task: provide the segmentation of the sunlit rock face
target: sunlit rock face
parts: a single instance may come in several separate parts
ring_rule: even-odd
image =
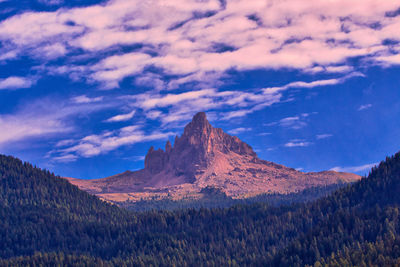
[[[285,193],[299,191],[310,187],[326,185],[342,182],[351,182],[361,178],[354,174],[333,172],[305,173],[271,162],[259,159],[251,147],[242,141],[238,137],[229,135],[219,128],[215,128],[208,122],[205,112],[198,112],[184,129],[182,136],[176,137],[173,146],[168,140],[165,146],[165,150],[150,148],[145,158],[145,169],[133,172],[129,171],[106,178],[93,180],[68,179],[73,183],[77,185],[82,189],[106,199],[117,201],[145,199],[153,197],[178,199],[190,197],[197,198],[204,187],[217,187],[230,197],[242,198],[264,193]]]
[[[185,127],[183,135],[175,139],[174,147],[172,147],[170,141],[167,142],[165,151],[160,149],[155,151],[152,146],[146,156],[145,161],[145,169],[151,173],[156,174],[164,170],[174,173],[177,175],[185,175],[193,179],[196,173],[200,169],[206,168],[214,163],[216,153],[222,153],[227,155],[232,152],[239,155],[248,156],[256,158],[257,156],[250,146],[243,142],[238,138],[224,133],[222,129],[212,127],[208,121],[204,112],[201,112],[196,114],[191,122]]]

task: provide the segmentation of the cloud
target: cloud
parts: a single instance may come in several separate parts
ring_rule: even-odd
[[[136,156],[132,158],[134,159],[132,160],[137,161],[144,161],[145,157],[146,156]]]
[[[134,115],[136,111],[134,110],[131,112],[126,114],[122,114],[114,116],[106,120],[106,122],[118,122],[130,120]]]
[[[72,101],[75,103],[81,104],[86,103],[90,103],[99,102],[103,100],[103,98],[102,96],[98,97],[90,98],[85,95],[80,95],[82,96],[77,96],[72,98]]]
[[[335,167],[330,169],[330,170],[338,172],[360,172],[368,170],[375,166],[379,164],[379,162],[377,162],[375,163],[367,164],[358,166],[346,167]]]
[[[20,106],[15,113],[1,114],[0,117],[0,145],[3,146],[9,146],[18,141],[23,141],[27,139],[49,137],[60,138],[64,134],[69,134],[79,128],[75,123],[76,118],[84,114],[86,116],[103,109],[110,108],[110,104],[101,104],[97,103],[82,105],[70,105],[57,99],[43,98]],[[61,142],[56,145],[63,145]]]
[[[63,56],[68,52],[64,44],[56,43],[55,44],[49,45],[44,46],[37,49],[36,48],[36,52],[34,56],[39,57],[44,57],[48,59],[54,59]]]
[[[263,88],[264,92],[278,92],[286,90],[290,88],[305,88],[309,89],[311,88],[325,86],[334,85],[342,83],[351,78],[356,77],[365,77],[365,75],[359,72],[353,72],[345,76],[338,78],[329,79],[323,80],[316,80],[311,82],[307,82],[301,81],[292,82],[283,86],[275,87]]]
[[[88,82],[100,82],[107,88],[118,87],[120,81],[126,77],[146,75],[146,68],[151,66],[161,69],[163,73],[173,75],[169,83],[174,84],[184,82],[204,82],[203,76],[213,72],[214,81],[219,79],[227,70],[274,69],[289,68],[314,73],[349,73],[354,70],[347,60],[356,57],[364,57],[370,64],[380,63],[390,65],[399,64],[399,54],[391,52],[399,49],[400,43],[393,42],[389,45],[384,44],[387,39],[399,41],[398,32],[400,25],[400,16],[387,16],[400,6],[400,0],[391,1],[363,0],[347,1],[343,0],[329,1],[310,0],[306,2],[297,0],[277,1],[253,1],[237,0],[224,2],[216,0],[160,1],[135,1],[114,0],[102,4],[75,8],[64,8],[51,12],[27,12],[10,17],[0,23],[0,40],[2,44],[2,54],[32,56],[45,62],[57,58],[63,58],[72,53],[83,55],[97,59],[91,64],[77,60],[70,67],[80,70],[77,74],[84,78],[89,77]],[[318,84],[299,83],[290,85],[302,88],[318,86]],[[135,51],[121,49],[127,46],[138,46]],[[337,80],[327,80],[324,85],[335,84]],[[44,1],[51,4],[58,4],[58,0]],[[380,27],[371,27],[375,22],[379,22]]]
[[[272,122],[264,124],[264,125],[269,127],[278,125],[285,128],[290,128],[296,130],[306,127],[308,125],[307,120],[307,118],[311,115],[317,114],[317,112],[314,112],[310,113],[304,113],[294,116],[284,118],[276,122]]]
[[[103,60],[91,67],[92,74],[91,78],[97,81],[104,82],[105,88],[111,88],[118,87],[118,84],[124,77],[140,73],[149,62],[150,56],[145,54],[138,53],[134,52],[136,53],[131,53],[122,55],[118,55],[109,57]]]
[[[15,58],[17,57],[17,51],[10,51],[2,53],[1,53],[0,57],[0,61],[2,61]]]
[[[283,145],[286,147],[306,147],[312,144],[311,142],[302,141],[298,140],[293,140]]]
[[[233,129],[232,129],[227,132],[229,133],[233,135],[234,135],[246,132],[252,131],[252,128],[246,128],[241,127]]]
[[[241,91],[218,91],[215,89],[194,90],[194,91],[172,94],[167,94],[156,91],[152,91],[141,94],[122,97],[126,100],[131,100],[130,105],[145,111],[145,116],[150,119],[160,119],[164,125],[174,122],[179,122],[187,120],[191,118],[193,114],[199,111],[215,110],[220,112],[219,117],[223,120],[227,120],[232,118],[244,116],[255,111],[279,102],[282,96],[278,93],[265,93],[261,90]],[[227,108],[231,109],[234,108],[235,110],[226,112],[222,110]],[[168,113],[164,112],[168,109]]]
[[[290,117],[284,118],[279,121],[280,126],[287,128],[289,128],[296,129],[296,130],[304,127],[308,125],[307,124],[305,121],[303,121],[301,116],[296,116],[294,117]]]
[[[162,115],[162,112],[157,110],[154,110],[146,112],[146,115],[145,116],[149,119],[154,120],[158,118]]]
[[[64,140],[57,142],[58,143],[54,146],[58,147],[62,147],[66,146],[71,145],[75,142],[74,141],[73,139],[68,139]]]
[[[0,79],[0,90],[3,89],[16,89],[27,88],[31,87],[34,82],[34,80],[23,77],[20,77],[12,76],[5,79]]]
[[[400,65],[400,54],[389,54],[391,55],[380,56],[376,58],[377,61],[382,63],[386,66],[396,65]]]
[[[316,139],[318,140],[325,139],[329,138],[333,136],[332,134],[318,134],[320,135],[316,135]]]
[[[289,100],[283,92],[294,88],[307,89],[340,84],[353,77],[362,77],[350,59],[357,57],[364,64],[376,64],[391,66],[399,63],[400,41],[398,30],[400,26],[400,16],[388,16],[388,12],[399,9],[400,1],[354,0],[319,1],[315,0],[256,1],[234,0],[230,1],[210,0],[199,1],[195,0],[180,1],[154,0],[138,1],[112,0],[100,4],[73,8],[66,7],[47,12],[30,11],[17,14],[0,22],[0,60],[8,62],[20,58],[33,58],[34,68],[40,72],[38,77],[48,74],[66,76],[73,80],[86,82],[92,86],[108,89],[117,88],[128,77],[140,88],[140,92],[120,100],[130,108],[143,112],[148,120],[159,120],[162,127],[176,125],[190,119],[199,109],[211,112],[221,121],[242,117],[277,103]],[[304,81],[300,80],[274,87],[229,89],[222,90],[224,84],[231,81],[229,72],[256,69],[303,71],[308,74],[329,74],[328,78]],[[14,76],[0,80],[0,89],[29,88],[35,82],[29,78]],[[307,116],[301,114],[281,119],[273,124],[293,129],[306,127],[308,120]],[[82,95],[72,98],[70,103],[76,111],[78,106],[94,108],[94,104],[103,105],[104,98]],[[56,117],[39,116],[55,122],[53,128],[71,126],[65,122],[65,116],[58,112]],[[96,150],[107,151],[100,145],[82,140],[82,151]],[[106,121],[121,121],[131,119],[135,114],[128,113],[114,116]],[[51,4],[57,4],[60,0],[42,0]],[[11,126],[11,117],[1,116]],[[104,141],[108,138],[98,133],[93,133]],[[380,22],[380,27],[370,27],[374,22]],[[50,130],[50,126],[36,122],[44,128]],[[17,119],[28,120],[19,113]],[[119,131],[110,133],[117,139]],[[86,154],[76,149],[75,155]],[[28,133],[41,132],[27,129]],[[393,40],[387,45],[385,40]],[[22,122],[17,128],[23,128]],[[66,107],[61,108],[66,113]]]
[[[312,67],[308,69],[305,69],[305,72],[316,73],[349,73],[353,71],[355,69],[351,66],[341,65],[337,66],[318,66]]]
[[[360,111],[368,109],[372,107],[372,104],[364,104],[366,105],[361,105],[358,109],[358,111]]]
[[[219,94],[213,89],[205,89],[203,90],[187,92],[179,94],[169,94],[157,97],[158,96],[144,95],[139,96],[140,102],[141,102],[140,106],[144,109],[149,109],[157,107],[164,107],[173,105],[177,105],[179,103],[186,101],[191,101],[196,100],[200,98],[206,98],[210,96],[216,96]]]
[[[38,2],[46,5],[58,5],[63,3],[65,1],[61,0],[38,0]]]
[[[76,155],[68,154],[66,155],[53,157],[52,160],[54,161],[61,162],[65,163],[72,162],[76,161],[78,158]]]
[[[74,144],[64,148],[53,151],[49,154],[54,158],[79,156],[88,158],[109,152],[122,146],[131,145],[136,143],[148,141],[168,139],[168,137],[177,134],[170,132],[155,132],[147,134],[142,130],[141,130],[139,126],[134,125],[111,131],[107,131],[97,135],[90,135],[78,140],[76,140]]]
[[[55,134],[56,133],[67,132],[71,130],[71,128],[63,124],[63,122],[57,118],[43,114],[40,115],[36,114],[29,114],[20,113],[13,115],[0,115],[0,128],[2,129],[0,135],[0,146],[8,145],[12,142],[29,138],[42,136]]]

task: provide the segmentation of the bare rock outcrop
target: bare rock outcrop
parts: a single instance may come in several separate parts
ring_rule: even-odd
[[[145,158],[145,169],[133,172],[128,171],[124,173],[101,179],[89,180],[69,179],[71,183],[76,184],[82,189],[106,199],[133,200],[158,197],[162,198],[167,197],[175,199],[191,196],[195,197],[205,188],[210,186],[219,189],[230,197],[242,198],[263,193],[287,193],[302,190],[309,187],[326,185],[344,182],[352,182],[361,178],[357,175],[348,173],[329,172],[305,173],[271,162],[259,159],[251,147],[242,141],[238,137],[229,135],[219,128],[215,128],[208,122],[205,112],[199,112],[193,118],[191,122],[187,124],[182,135],[176,137],[173,146],[168,140],[165,146],[165,150],[150,148]]]

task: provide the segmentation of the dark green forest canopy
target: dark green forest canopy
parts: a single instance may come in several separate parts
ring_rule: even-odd
[[[311,203],[277,207],[272,207],[264,203],[245,205],[241,204],[228,208],[202,209],[187,209],[175,211],[152,211],[133,213],[104,202],[80,190],[63,179],[12,157],[0,156],[0,259],[0,266],[24,266],[33,262],[47,265],[55,262],[66,265],[143,265],[219,265],[264,265],[268,266],[341,265],[346,262],[350,265],[395,265],[399,263],[400,226],[399,219],[400,187],[400,152],[372,169],[368,177],[350,186],[340,189],[329,196]]]
[[[153,200],[145,200],[134,202],[129,201],[123,202],[115,202],[119,206],[134,211],[165,210],[175,210],[193,208],[197,209],[204,208],[225,208],[240,204],[243,205],[247,205],[261,202],[273,206],[290,205],[292,204],[309,202],[328,195],[333,192],[347,185],[346,183],[340,183],[323,186],[313,187],[297,192],[286,194],[272,193],[274,194],[261,194],[253,197],[242,199],[233,199],[215,187],[206,187],[207,190],[211,188],[212,192],[204,194],[203,198],[197,199],[191,199],[173,200],[169,199]]]

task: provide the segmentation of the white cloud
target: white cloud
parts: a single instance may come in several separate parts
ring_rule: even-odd
[[[82,104],[86,103],[90,103],[99,102],[103,100],[103,98],[102,96],[98,97],[90,98],[85,95],[80,95],[82,96],[77,96],[72,98],[72,101],[75,103]]]
[[[63,132],[67,132],[72,129],[65,125],[57,118],[43,114],[40,115],[36,114],[28,114],[20,113],[13,115],[1,115],[0,118],[0,145],[2,146],[10,144],[12,142],[29,138],[53,134]]]
[[[361,105],[358,109],[358,111],[360,111],[368,109],[372,107],[372,104],[364,104],[366,105]]]
[[[329,138],[333,136],[332,134],[318,134],[320,135],[316,135],[316,139],[318,140],[325,139]]]
[[[52,160],[54,161],[67,163],[68,162],[72,162],[77,160],[79,158],[75,155],[69,154],[66,155],[53,157]]]
[[[162,112],[157,110],[153,110],[146,113],[146,115],[147,118],[154,120],[158,118],[162,115]]]
[[[248,128],[241,127],[233,129],[232,129],[227,132],[231,134],[234,135],[246,132],[252,131],[252,128]]]
[[[367,164],[358,166],[346,167],[335,167],[329,170],[340,172],[360,172],[368,170],[375,166],[379,164],[379,162],[377,162],[375,163]]]
[[[55,43],[55,44],[45,46],[38,48],[36,56],[39,57],[43,57],[50,59],[57,58],[63,56],[67,53],[67,49],[66,49],[65,45],[59,43]]]
[[[351,78],[356,77],[365,77],[365,75],[359,72],[353,72],[349,74],[340,78],[336,78],[324,80],[317,80],[310,82],[306,82],[300,81],[292,82],[283,86],[275,87],[263,88],[264,92],[278,92],[286,90],[290,88],[308,88],[306,89],[317,87],[325,86],[334,85],[342,83]]]
[[[272,122],[264,124],[264,125],[269,127],[278,125],[285,128],[290,128],[296,130],[306,127],[308,125],[307,121],[308,119],[307,118],[311,115],[317,114],[317,112],[313,112],[311,113],[304,113],[294,116],[284,118],[276,122]]]
[[[296,116],[294,117],[290,117],[284,118],[279,121],[280,125],[280,126],[288,128],[296,129],[296,130],[304,127],[308,125],[307,124],[306,122],[302,120],[301,116]]]
[[[131,106],[145,110],[145,116],[150,119],[160,119],[164,125],[174,122],[180,122],[190,119],[193,114],[199,111],[219,110],[221,113],[223,108],[239,108],[238,110],[230,111],[223,114],[219,114],[219,119],[223,120],[227,120],[231,118],[240,117],[261,109],[272,104],[279,102],[281,98],[281,94],[277,93],[265,93],[260,90],[252,90],[251,92],[241,91],[222,91],[220,92],[215,89],[203,89],[194,91],[172,94],[161,94],[158,90],[137,95],[127,96],[123,98],[131,101]],[[168,113],[164,113],[167,107]]]
[[[118,87],[118,82],[122,80],[124,77],[135,74],[140,73],[146,65],[150,63],[151,56],[140,53],[129,53],[131,54],[118,55],[109,57],[103,60],[91,67],[92,73],[91,78],[97,81],[104,82],[105,88],[109,88]]]
[[[80,51],[96,58],[101,51],[125,45],[143,44],[143,48],[133,52],[113,54],[94,65],[77,63],[83,77],[90,77],[89,81],[97,81],[103,83],[106,88],[118,87],[118,83],[125,77],[141,74],[146,66],[154,66],[169,74],[185,75],[185,81],[195,80],[202,83],[201,77],[212,71],[216,80],[228,69],[246,70],[260,68],[278,69],[283,68],[294,68],[309,72],[348,73],[352,71],[352,67],[346,64],[348,57],[367,57],[371,63],[380,62],[388,65],[399,64],[399,55],[391,52],[399,49],[399,43],[392,44],[390,48],[382,44],[384,40],[390,39],[399,41],[400,16],[389,17],[385,15],[388,11],[397,10],[400,5],[400,1],[359,0],[349,1],[342,0],[328,1],[311,0],[306,2],[299,0],[273,1],[254,1],[236,0],[228,1],[224,8],[219,0],[157,1],[135,1],[114,0],[103,4],[69,9],[65,8],[52,12],[28,12],[11,17],[0,23],[0,39],[6,45],[1,53],[40,55],[44,61],[54,58],[66,56],[69,51]],[[303,88],[318,86],[318,84],[299,83],[291,85]],[[216,44],[223,48],[229,46],[227,50],[216,50]],[[324,85],[335,84],[335,80],[327,80]],[[379,28],[370,27],[375,22],[381,23]],[[57,3],[59,0],[51,0],[47,3]],[[250,15],[257,17],[258,21],[253,20]],[[207,12],[212,15],[200,17]]]
[[[179,94],[169,94],[161,96],[149,95],[143,95],[139,96],[140,102],[140,106],[144,109],[149,109],[157,107],[164,107],[174,105],[186,101],[191,101],[196,100],[200,98],[205,98],[209,97],[213,95],[217,95],[217,92],[213,89],[205,89],[203,90],[187,92]]]
[[[302,140],[291,140],[291,141],[283,145],[286,147],[306,147],[312,144],[311,142],[307,142]]]
[[[316,73],[326,72],[327,73],[349,73],[353,71],[354,69],[353,67],[344,65],[340,65],[338,66],[317,66],[307,69],[305,69],[305,72]]]
[[[132,159],[135,161],[144,161],[145,157],[146,156],[136,156]]]
[[[120,114],[112,117],[106,120],[106,122],[118,122],[130,120],[134,115],[136,111],[134,109],[132,112],[125,114]]]
[[[16,89],[27,88],[31,87],[34,82],[32,79],[24,78],[26,77],[20,77],[12,76],[5,79],[0,79],[0,90],[3,89]]]
[[[163,132],[155,132],[147,134],[137,126],[130,126],[112,131],[108,131],[98,135],[90,135],[76,141],[72,146],[51,152],[52,157],[68,157],[68,155],[72,155],[86,157],[88,158],[114,150],[122,146],[130,145],[141,142],[168,139],[168,137],[176,134],[171,132],[161,133]]]
[[[26,105],[19,107],[15,113],[5,114],[0,114],[0,146],[9,146],[18,141],[22,141],[31,138],[41,138],[50,136],[59,138],[62,134],[69,133],[76,130],[77,127],[71,119],[83,114],[86,116],[99,110],[109,107],[109,105],[105,104],[67,105],[61,101],[53,99],[46,98],[34,101]],[[55,146],[61,146],[66,145],[65,143],[59,143]]]
[[[389,54],[391,55],[380,56],[376,58],[376,60],[382,63],[387,66],[396,65],[400,65],[400,54]]]
[[[64,140],[57,142],[58,143],[54,146],[58,147],[62,147],[71,145],[75,142],[74,141],[73,139],[67,139],[65,140]]]
[[[17,51],[13,50],[15,51],[10,51],[2,53],[1,53],[0,57],[0,61],[6,60],[14,58],[18,57],[17,56]]]
[[[148,120],[160,120],[163,126],[189,120],[199,109],[214,112],[219,120],[227,120],[245,116],[263,108],[289,99],[283,99],[283,91],[293,88],[307,89],[343,83],[353,77],[364,76],[347,63],[350,57],[366,57],[365,64],[381,64],[389,66],[399,63],[399,55],[392,51],[400,51],[400,45],[395,42],[389,47],[381,44],[387,39],[399,41],[400,16],[392,17],[384,16],[387,11],[396,10],[400,5],[400,1],[359,0],[347,1],[343,0],[327,1],[312,0],[258,1],[232,0],[227,2],[224,8],[219,0],[206,0],[202,1],[154,0],[138,1],[113,0],[97,5],[74,8],[64,8],[51,12],[27,12],[13,16],[0,22],[0,60],[10,60],[22,55],[33,57],[40,62],[41,71],[61,75],[68,75],[71,79],[99,83],[105,88],[116,88],[124,78],[133,77],[136,85],[156,88],[125,100],[130,108],[142,109]],[[275,87],[256,89],[242,89],[238,91],[218,91],[218,83],[228,79],[220,79],[229,70],[249,70],[258,68],[267,69],[296,69],[310,73],[330,73],[333,78],[310,81],[297,81]],[[30,87],[34,81],[14,76],[0,80],[0,89],[13,89]],[[307,117],[300,114],[273,123],[284,127],[299,129],[307,125]],[[103,102],[103,98],[83,95],[73,98],[71,102],[77,104],[90,104]],[[96,150],[107,151],[103,147],[86,141],[81,144],[83,150],[97,154]],[[171,91],[184,83],[195,83],[190,91]],[[116,115],[108,120],[119,121],[132,118],[132,113]],[[61,66],[52,65],[54,58],[66,63]],[[382,26],[372,30],[370,24],[378,21]],[[147,70],[148,66],[160,71],[157,75]],[[61,116],[53,121],[63,124]],[[51,3],[55,3],[59,0],[42,0]],[[121,49],[126,45],[136,49]],[[41,132],[27,129],[28,133]],[[258,22],[249,16],[258,17]],[[117,138],[120,133],[112,132]],[[52,128],[43,124],[44,129]],[[3,116],[3,120],[12,121]]]

